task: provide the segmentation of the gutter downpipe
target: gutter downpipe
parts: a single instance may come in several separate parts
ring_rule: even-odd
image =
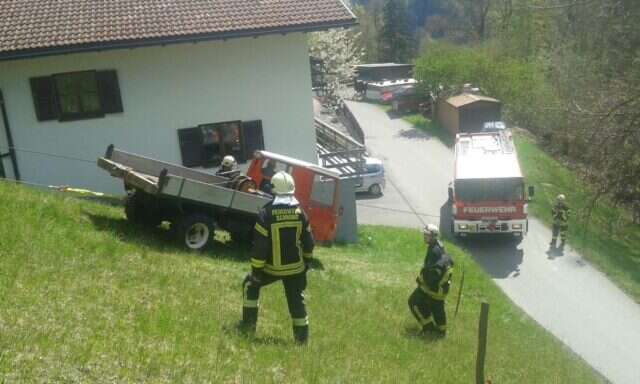
[[[2,158],[10,155],[11,158],[15,180],[20,181],[20,175],[17,163],[16,155],[15,151],[11,132],[7,115],[5,103],[3,95],[2,90],[0,90],[0,108],[2,116],[3,124],[5,128],[6,135],[9,148],[9,153],[0,154],[0,170],[2,174],[5,174],[3,165],[2,164]]]

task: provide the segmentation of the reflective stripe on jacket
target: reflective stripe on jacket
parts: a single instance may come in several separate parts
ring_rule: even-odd
[[[275,205],[271,202],[261,209],[254,230],[254,249],[251,261],[253,269],[275,276],[286,276],[301,273],[305,270],[305,259],[311,259],[314,246],[314,241],[306,214],[298,205]]]

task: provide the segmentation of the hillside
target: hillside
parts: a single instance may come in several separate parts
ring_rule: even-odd
[[[248,340],[235,330],[241,307],[241,281],[248,268],[248,247],[219,244],[207,254],[185,253],[166,238],[164,229],[144,230],[129,225],[120,208],[0,182],[0,354],[0,382],[327,382],[406,382],[473,383],[479,309],[481,300],[491,303],[486,374],[496,383],[587,383],[603,381],[598,375],[513,305],[490,280],[461,250],[446,244],[457,263],[452,297],[447,304],[451,331],[445,340],[436,341],[417,336],[417,328],[405,304],[425,250],[418,231],[366,226],[360,227],[360,244],[319,248],[315,254],[322,266],[310,272],[307,295],[311,328],[310,346],[301,348],[294,346],[282,288],[275,285],[264,289],[257,338]],[[466,273],[461,312],[453,317],[461,269]]]

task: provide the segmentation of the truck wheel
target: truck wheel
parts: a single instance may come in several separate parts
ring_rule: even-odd
[[[206,215],[197,213],[195,214],[187,215],[180,219],[177,224],[176,233],[178,240],[182,242],[188,249],[196,251],[203,251],[212,243],[215,228],[213,219]]]
[[[128,194],[125,200],[125,214],[128,220],[134,223],[142,225],[156,227],[161,223],[162,219],[158,210],[154,208],[149,199],[142,193],[134,190],[134,191]]]

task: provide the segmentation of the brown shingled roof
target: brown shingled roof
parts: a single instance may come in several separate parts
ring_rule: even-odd
[[[353,13],[339,0],[0,0],[0,59],[7,59],[60,53],[187,41],[194,41],[292,31],[311,31],[352,25],[356,22]]]

